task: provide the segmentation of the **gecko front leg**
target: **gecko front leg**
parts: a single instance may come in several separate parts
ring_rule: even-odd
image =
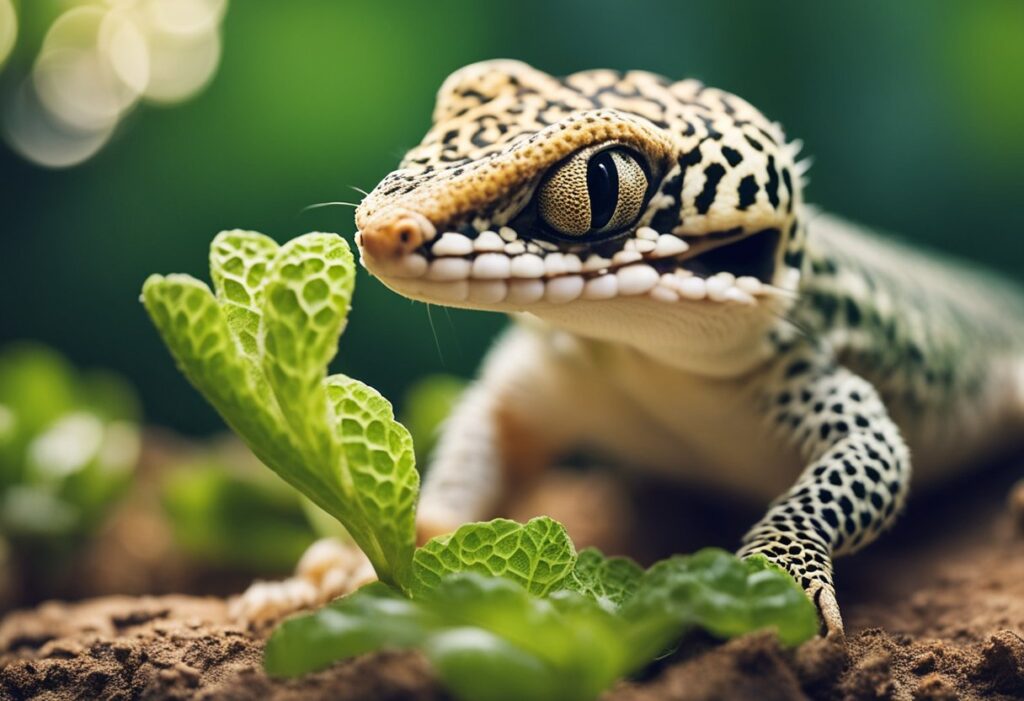
[[[764,517],[746,534],[740,556],[761,555],[791,573],[816,603],[828,636],[842,636],[843,627],[832,578],[832,557],[857,551],[889,527],[901,509],[907,495],[911,469],[908,448],[873,386],[820,352],[805,347],[777,365],[762,395],[769,418],[788,439],[796,444],[807,465],[793,486],[772,503]]]

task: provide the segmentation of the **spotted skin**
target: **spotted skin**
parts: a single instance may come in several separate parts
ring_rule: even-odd
[[[363,201],[356,212],[357,240],[367,270],[401,295],[438,304],[515,313],[518,320],[490,353],[479,378],[449,419],[425,478],[418,517],[421,538],[449,531],[466,521],[492,517],[514,486],[573,448],[596,450],[616,462],[771,503],[743,540],[741,555],[761,554],[792,573],[818,605],[826,632],[840,636],[842,624],[832,580],[832,558],[864,547],[894,522],[907,499],[914,455],[914,480],[935,482],[973,465],[1019,436],[1024,422],[1024,295],[1011,283],[866,231],[804,205],[798,144],[788,142],[780,126],[734,95],[688,80],[673,82],[646,72],[585,71],[560,80],[515,61],[492,61],[461,68],[441,86],[430,132]],[[644,162],[648,192],[637,220],[613,236],[555,236],[537,212],[538,189],[551,170],[582,151],[622,147]]]

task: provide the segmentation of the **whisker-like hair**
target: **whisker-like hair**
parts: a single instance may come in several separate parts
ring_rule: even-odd
[[[803,337],[809,340],[814,340],[815,336],[811,330],[799,322],[783,313],[770,309],[770,313],[781,321],[788,324],[798,333]]]
[[[355,208],[359,206],[358,204],[344,201],[335,201],[331,202],[325,202],[312,204],[305,207],[300,211],[305,212],[312,209],[321,208],[331,206],[349,206]]]
[[[355,191],[363,195],[364,196],[368,196],[369,192],[359,187],[353,185],[349,185],[350,188]]]
[[[432,333],[435,342],[435,346],[439,356],[442,366],[446,365],[438,334],[434,322],[432,315],[432,305],[428,303],[424,303],[426,308],[428,320]]]
[[[459,358],[464,358],[465,356],[459,337],[457,329],[451,315],[449,307],[443,306],[441,307],[444,312],[451,330]]]
[[[775,286],[768,283],[762,283],[762,289],[767,289],[770,294],[782,297],[786,297],[792,299],[798,299],[800,296],[799,292]]]

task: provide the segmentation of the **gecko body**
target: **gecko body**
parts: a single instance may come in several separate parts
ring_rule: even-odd
[[[1018,435],[1024,420],[1024,297],[1012,284],[941,257],[907,247],[816,210],[802,202],[802,166],[781,128],[739,97],[689,80],[673,82],[647,72],[588,71],[557,79],[516,61],[490,61],[461,68],[442,85],[428,135],[362,202],[356,212],[357,241],[366,269],[397,293],[428,303],[512,313],[518,320],[491,351],[480,375],[449,419],[425,479],[417,523],[422,538],[453,530],[464,522],[488,518],[511,491],[568,451],[585,446],[619,463],[729,490],[770,505],[741,543],[740,555],[762,554],[794,575],[818,606],[828,633],[842,632],[832,579],[832,558],[862,548],[892,524],[906,501],[913,471],[915,482],[936,481],[976,464]]]

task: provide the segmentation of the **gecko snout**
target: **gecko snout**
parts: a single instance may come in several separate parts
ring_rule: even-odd
[[[410,211],[399,211],[384,217],[378,217],[359,231],[359,244],[370,257],[383,261],[399,259],[410,254],[435,235],[436,231],[434,226],[424,215]]]

